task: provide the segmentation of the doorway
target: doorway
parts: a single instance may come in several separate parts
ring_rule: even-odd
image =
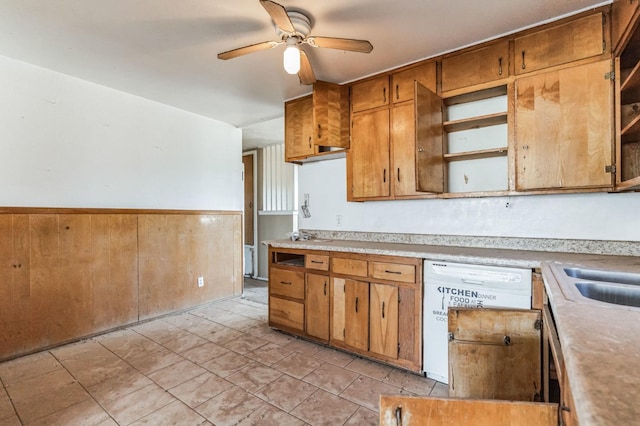
[[[242,159],[243,163],[244,201],[244,226],[243,230],[244,240],[244,275],[255,279],[257,268],[256,244],[257,236],[257,218],[256,214],[257,188],[256,177],[257,157],[257,151],[254,150],[243,153]]]

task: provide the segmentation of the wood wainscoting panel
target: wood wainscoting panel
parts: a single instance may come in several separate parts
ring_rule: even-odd
[[[240,294],[242,290],[242,274],[241,215],[180,215],[144,214],[139,216],[138,226],[140,271],[139,308],[141,320],[222,298]],[[204,287],[198,287],[198,277],[204,277]]]

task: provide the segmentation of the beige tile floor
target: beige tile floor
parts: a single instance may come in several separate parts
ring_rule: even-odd
[[[236,298],[215,302],[184,313],[169,316],[72,344],[27,356],[0,364],[0,425],[269,425],[378,425],[378,400],[380,394],[428,395],[438,396],[447,395],[447,386],[422,377],[286,335],[268,328],[265,289],[247,287],[246,298]]]

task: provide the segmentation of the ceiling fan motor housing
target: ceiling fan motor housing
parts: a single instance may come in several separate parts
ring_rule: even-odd
[[[279,37],[283,40],[293,36],[298,37],[300,41],[304,40],[311,32],[311,22],[308,16],[300,12],[292,11],[286,11],[294,28],[296,33],[292,35],[284,32],[274,23],[275,30]]]

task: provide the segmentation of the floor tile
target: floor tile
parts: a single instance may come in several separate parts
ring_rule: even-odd
[[[263,338],[263,339],[281,346],[284,346],[294,341],[296,339],[289,335],[276,331],[272,329],[265,323],[257,326],[250,329],[246,330],[247,333],[255,336]],[[293,348],[288,350],[294,350]]]
[[[163,347],[159,347],[149,352],[140,353],[134,356],[128,357],[122,357],[135,368],[144,374],[149,374],[174,364],[182,360],[183,358],[167,349]]]
[[[448,385],[440,382],[436,382],[429,396],[436,397],[448,397],[449,395]]]
[[[313,355],[313,357],[325,362],[326,362],[342,367],[344,367],[354,360],[357,357],[355,356],[338,350],[322,347]]]
[[[228,327],[225,327],[207,336],[206,335],[206,339],[214,343],[224,346],[224,344],[232,340],[236,339],[245,335],[245,333],[239,331]]]
[[[204,368],[219,376],[224,378],[248,366],[253,365],[255,361],[231,351],[218,357],[212,359],[200,365]]]
[[[153,384],[151,380],[133,368],[129,367],[128,369],[106,379],[87,388],[92,397],[102,404],[122,398],[129,394]]]
[[[172,340],[173,336],[181,330],[179,327],[173,326],[161,320],[154,320],[131,327],[130,329],[156,342],[161,343]]]
[[[176,353],[181,354],[194,348],[202,345],[210,341],[208,340],[189,332],[181,330],[170,340],[163,342],[162,345],[166,348]]]
[[[256,364],[248,366],[226,377],[227,380],[248,392],[254,393],[283,375],[280,371],[264,365],[256,363]]]
[[[8,417],[4,419],[0,419],[1,421],[0,425],[5,426],[22,426],[22,423],[18,417],[14,415],[15,416]]]
[[[59,363],[49,352],[45,351],[13,360],[0,364],[0,378],[6,387],[17,383],[61,368]]]
[[[385,383],[395,386],[419,396],[429,396],[436,382],[433,380],[417,374],[402,371],[396,369],[392,369],[387,376],[387,377],[382,380]]]
[[[382,380],[392,371],[392,367],[381,364],[376,362],[361,358],[356,358],[345,367],[347,369],[367,376],[375,379]]]
[[[0,425],[2,420],[15,416],[15,412],[12,404],[4,388],[0,387]]]
[[[193,408],[231,388],[233,385],[224,379],[214,374],[207,372],[169,390],[170,393],[189,406]]]
[[[255,395],[287,412],[289,412],[305,399],[315,392],[318,388],[302,381],[286,375],[283,375],[275,381],[264,387]]]
[[[15,404],[18,401],[30,400],[35,396],[39,396],[43,394],[49,394],[65,387],[70,384],[76,383],[76,380],[60,365],[57,369],[38,376],[27,379],[6,387],[6,391]]]
[[[272,365],[277,362],[290,355],[292,351],[281,346],[273,343],[267,343],[267,344],[245,354],[249,358],[253,359],[261,363],[268,365]]]
[[[224,323],[225,326],[241,331],[245,331],[255,326],[260,324],[259,321],[245,316],[231,320]]]
[[[258,337],[249,335],[243,333],[242,335],[235,339],[229,341],[223,344],[225,348],[233,350],[233,351],[241,354],[245,354],[267,344],[269,342]]]
[[[359,407],[358,405],[323,390],[319,389],[290,412],[293,415],[312,425],[341,425],[354,414]]]
[[[151,384],[134,392],[128,394],[120,398],[103,403],[102,404],[112,417],[120,424],[127,424],[140,419],[150,414],[174,401],[174,398],[155,384]]]
[[[312,356],[318,352],[321,347],[319,345],[300,339],[296,338],[286,345],[287,348],[293,350],[300,352],[308,356]]]
[[[140,426],[144,425],[159,426],[182,425],[186,426],[207,425],[212,424],[196,412],[179,401],[176,400],[154,412],[131,424],[133,426]]]
[[[91,387],[113,377],[126,372],[131,371],[132,367],[126,362],[114,355],[108,358],[91,360],[69,360],[63,362],[65,368],[86,388]]]
[[[87,361],[99,359],[101,363],[101,360],[116,357],[113,353],[97,342],[93,340],[84,340],[79,342],[59,347],[49,351],[56,359],[63,363],[71,361]]]
[[[202,415],[217,426],[234,425],[246,418],[252,413],[264,405],[264,402],[235,386],[196,407],[196,411]]]
[[[338,395],[350,385],[359,375],[359,374],[331,364],[325,363],[307,375],[301,380],[314,385],[331,393]]]
[[[360,376],[348,387],[342,393],[340,396],[374,411],[378,412],[379,408],[379,398],[381,394],[390,395],[398,395],[402,394],[401,389],[364,376]]]
[[[367,409],[361,406],[356,412],[356,413],[351,416],[348,421],[344,423],[344,426],[376,426],[380,424],[379,419],[379,414],[374,411]]]
[[[247,417],[238,423],[238,426],[304,426],[306,423],[274,406],[265,403],[262,407],[257,409]]]
[[[94,426],[103,424],[112,419],[100,406],[97,402],[92,399],[87,399],[83,401],[49,415],[29,424],[29,426],[43,425],[73,425]]]
[[[148,378],[152,380],[164,389],[168,390],[176,386],[202,374],[206,372],[206,370],[187,360],[183,360],[162,369],[156,371],[148,375]]]
[[[229,352],[229,350],[221,346],[209,341],[208,341],[202,345],[193,348],[180,354],[185,358],[197,364],[201,364],[209,360],[217,357]]]
[[[320,360],[305,355],[299,352],[292,352],[289,356],[274,364],[273,367],[278,369],[283,372],[297,378],[301,379],[319,367],[323,364]]]
[[[76,382],[74,381],[57,387],[49,387],[43,392],[39,388],[37,393],[27,394],[18,399],[11,395],[11,387],[8,391],[11,397],[19,417],[25,423],[29,423],[65,409],[82,401],[90,399],[89,394]]]

